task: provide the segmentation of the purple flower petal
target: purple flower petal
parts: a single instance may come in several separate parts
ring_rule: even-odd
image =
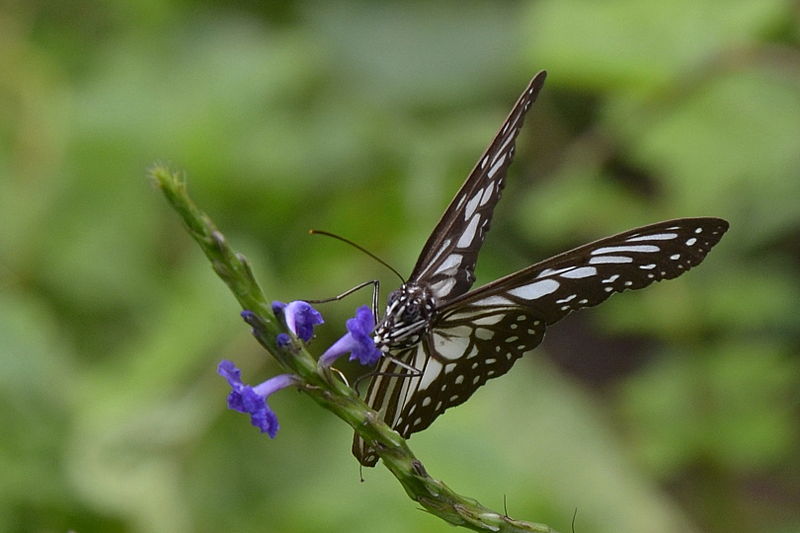
[[[361,306],[356,311],[356,316],[346,322],[348,332],[335,343],[320,357],[318,364],[323,367],[328,367],[339,357],[344,354],[350,352],[350,360],[357,360],[364,365],[374,365],[382,354],[375,345],[371,333],[375,326],[373,315],[368,306]]]
[[[306,342],[313,337],[313,330],[315,325],[322,324],[324,321],[320,313],[305,301],[293,301],[287,305],[284,311],[284,315],[287,327],[301,339]]]
[[[349,333],[356,343],[351,351],[350,361],[357,359],[363,365],[372,365],[380,358],[382,354],[375,345],[371,334],[375,326],[374,317],[368,306],[361,306],[357,310],[354,318],[347,320],[346,325]]]
[[[234,363],[228,360],[224,360],[219,363],[217,371],[219,375],[225,377],[231,387],[234,388],[239,385],[241,385],[240,370],[236,367]]]
[[[313,330],[315,325],[324,323],[322,315],[307,302],[303,301],[293,301],[288,304],[275,300],[272,304],[272,309],[277,317],[283,317],[288,329],[298,337],[304,341],[309,341],[313,336]]]
[[[281,318],[283,314],[283,312],[287,304],[284,303],[280,301],[273,301],[271,305],[273,313],[274,313],[276,317]]]
[[[230,361],[224,360],[218,366],[218,372],[221,376],[225,377],[232,389],[227,398],[228,408],[245,413],[250,414],[252,424],[262,432],[268,434],[272,439],[276,436],[279,426],[277,417],[267,404],[266,399],[273,393],[296,383],[296,377],[288,374],[276,376],[254,387],[242,383],[240,376],[240,370]]]

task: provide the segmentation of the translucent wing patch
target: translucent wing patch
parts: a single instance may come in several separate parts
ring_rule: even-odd
[[[501,195],[507,170],[514,156],[516,139],[524,121],[525,116],[538,95],[546,76],[545,72],[540,72],[531,81],[518,100],[499,131],[451,202],[423,248],[409,281],[429,286],[437,300],[446,301],[468,291],[474,281],[474,270],[480,248],[488,231],[494,208]]]

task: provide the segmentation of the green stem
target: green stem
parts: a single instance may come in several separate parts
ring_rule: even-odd
[[[255,279],[246,257],[233,250],[208,216],[197,207],[189,197],[183,175],[157,164],[150,172],[150,176],[182,219],[190,235],[195,239],[210,261],[215,272],[227,285],[243,308],[252,312],[253,316],[249,322],[258,341],[285,369],[300,377],[300,388],[316,402],[349,424],[381,458],[384,464],[401,483],[409,497],[431,513],[452,524],[478,531],[556,533],[546,525],[514,520],[479,504],[476,500],[457,494],[442,482],[429,476],[422,463],[414,455],[403,438],[382,421],[378,413],[368,407],[349,386],[326,370],[320,370],[302,342],[295,337],[288,347],[278,347],[275,339],[283,328],[274,317],[269,304]]]

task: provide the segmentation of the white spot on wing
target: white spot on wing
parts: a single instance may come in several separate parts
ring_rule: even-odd
[[[482,196],[478,193],[470,199],[466,206],[464,216],[465,220],[469,219],[475,211]]]
[[[471,327],[464,325],[445,329],[440,331],[447,337],[466,337],[470,335],[472,331]]]
[[[441,297],[450,293],[452,289],[456,282],[456,278],[452,277],[451,278],[447,278],[437,282],[431,285],[431,290],[437,297]]]
[[[544,277],[557,275],[571,270],[575,268],[574,266],[571,266],[558,269],[551,269],[549,268],[542,271],[537,275],[537,279]]]
[[[498,150],[498,153],[504,152],[510,143],[514,140],[515,136],[513,133],[512,135],[508,135],[504,142],[500,147]],[[515,120],[514,127],[516,130],[516,122]]]
[[[499,296],[491,296],[475,302],[474,301],[473,305],[480,306],[500,306],[504,305],[509,306],[517,305],[509,299]]]
[[[497,314],[495,315],[491,315],[474,320],[473,323],[477,325],[492,325],[498,323],[503,319],[502,315]]]
[[[624,256],[599,256],[590,258],[589,264],[616,264],[633,263],[633,258]]]
[[[480,327],[475,330],[475,335],[478,339],[485,340],[491,340],[494,335],[493,331],[486,328]]]
[[[419,390],[424,390],[440,375],[443,365],[433,358],[430,358],[427,363],[419,385]]]
[[[618,246],[614,246],[602,247],[594,250],[589,254],[593,255],[597,255],[609,253],[622,252],[645,253],[654,253],[660,251],[660,247],[653,245],[633,245],[629,246],[622,245]]]
[[[597,269],[594,267],[580,267],[570,271],[566,272],[561,275],[561,277],[573,279],[579,279],[588,277],[593,276],[597,274]]]
[[[656,234],[644,235],[633,237],[626,239],[626,242],[634,242],[656,240],[670,240],[674,239],[678,237],[678,233],[662,233]]]
[[[448,238],[442,244],[439,249],[431,260],[429,264],[434,265],[438,262],[439,257],[446,251],[449,249],[452,239]]]
[[[470,337],[445,337],[437,333],[434,333],[434,343],[437,353],[446,359],[452,361],[462,358],[469,347],[470,343]]]
[[[482,197],[480,201],[480,205],[482,206],[486,204],[488,202],[492,195],[492,193],[494,189],[494,182],[492,182],[487,185],[485,189]]]
[[[477,226],[480,221],[480,216],[475,215],[470,221],[466,229],[462,235],[458,240],[457,247],[462,248],[467,247],[474,240],[477,228]]]
[[[509,294],[528,300],[534,300],[551,293],[557,290],[560,285],[556,280],[549,279],[539,281],[510,290]]]
[[[437,273],[441,273],[449,270],[460,265],[463,258],[462,254],[451,254],[442,264],[437,271]]]
[[[492,166],[488,172],[488,178],[492,178],[497,171],[502,165],[505,162],[506,156],[505,152]]]

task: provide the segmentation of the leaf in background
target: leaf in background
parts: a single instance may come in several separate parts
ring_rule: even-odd
[[[661,89],[673,82],[677,73],[698,68],[731,48],[744,47],[757,43],[766,31],[776,27],[791,8],[791,2],[784,0],[715,0],[703,2],[684,0],[668,2],[631,0],[596,2],[578,0],[530,2],[526,23],[531,29],[527,52],[533,63],[558,71],[557,75],[550,77],[556,85],[573,85],[594,90],[638,93]]]

